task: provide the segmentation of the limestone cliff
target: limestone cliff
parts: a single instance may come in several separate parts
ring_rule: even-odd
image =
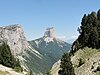
[[[51,28],[47,28],[44,34],[44,38],[45,37],[55,38],[56,37],[55,30],[52,26]]]
[[[3,27],[0,27],[0,40],[3,41],[7,42],[7,43],[10,47],[12,54],[15,56],[19,55],[23,53],[25,49],[27,49],[29,45],[24,35],[24,33],[22,27],[20,25],[16,24],[16,25],[7,26]]]

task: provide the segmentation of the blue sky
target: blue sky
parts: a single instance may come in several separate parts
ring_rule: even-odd
[[[77,29],[80,25],[82,17],[84,14],[88,14],[93,11],[98,11],[96,10],[100,9],[100,0],[0,0],[0,26],[16,24],[20,24],[22,25],[25,32],[25,37],[26,35],[27,40],[32,40],[40,37],[43,36],[45,29],[49,27],[54,27],[56,31],[58,37],[64,40],[69,42],[70,41],[76,38],[78,35]]]

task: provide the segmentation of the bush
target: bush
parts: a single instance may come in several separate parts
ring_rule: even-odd
[[[79,64],[78,67],[79,67],[84,64],[84,60],[80,58],[79,60]]]
[[[18,72],[22,72],[22,68],[20,67],[14,67],[14,71]]]
[[[47,75],[51,75],[51,72],[49,71],[48,70]]]
[[[100,66],[98,66],[97,69],[97,71],[100,71]]]
[[[33,75],[32,70],[31,70],[25,75]]]

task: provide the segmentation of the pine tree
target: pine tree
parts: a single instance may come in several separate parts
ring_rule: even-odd
[[[97,13],[98,20],[100,20],[100,8]]]
[[[71,62],[71,59],[68,53],[65,53],[62,57],[61,62],[61,66],[60,64],[61,71],[60,69],[58,73],[61,75],[75,75],[73,66]]]
[[[11,52],[10,48],[4,41],[1,46],[0,44],[0,64],[1,64],[5,66],[10,67],[14,69],[16,66],[18,69],[18,70],[22,71],[22,68],[21,68],[19,60],[14,58],[14,57]]]
[[[85,47],[98,48],[96,49],[100,48],[100,10],[98,10],[97,14],[96,12],[92,12],[92,13],[87,15],[85,14],[82,19],[81,25],[78,29],[79,33],[80,33],[79,37],[75,40],[72,46],[72,50],[69,52],[75,52],[79,49]],[[73,46],[75,46],[74,50],[73,47]],[[71,53],[69,54],[73,54],[75,53]]]

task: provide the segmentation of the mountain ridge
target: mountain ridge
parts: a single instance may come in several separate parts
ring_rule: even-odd
[[[53,27],[50,28],[47,28],[46,32],[45,32],[43,37],[36,39],[37,40],[28,41],[32,47],[36,50],[41,54],[42,54],[44,59],[41,61],[43,63],[48,65],[46,66],[44,65],[45,68],[41,68],[45,71],[42,72],[46,74],[48,71],[49,70],[52,68],[53,64],[59,60],[63,54],[64,53],[69,51],[71,46],[71,45],[59,39],[57,39],[55,33],[56,33]],[[42,65],[38,64],[39,65],[41,66]],[[42,61],[45,60],[47,61]]]

